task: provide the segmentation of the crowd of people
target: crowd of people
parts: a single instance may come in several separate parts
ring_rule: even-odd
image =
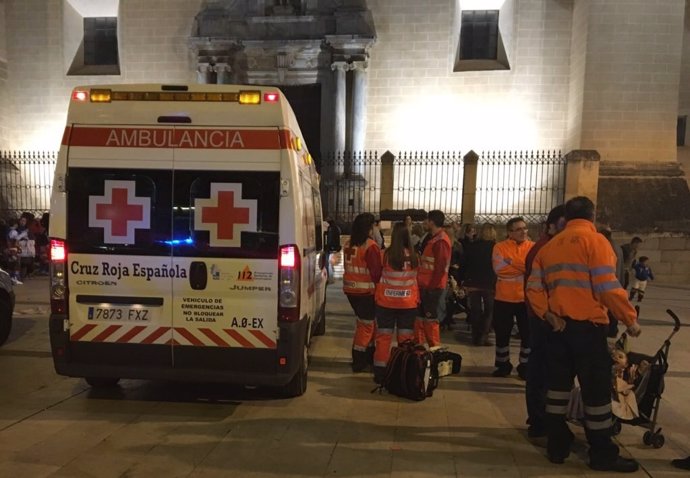
[[[547,456],[552,463],[563,463],[569,454],[573,436],[565,421],[575,375],[581,385],[585,429],[590,448],[591,469],[630,472],[639,469],[636,461],[620,457],[618,448],[612,441],[611,381],[612,363],[609,337],[618,334],[618,321],[625,323],[627,334],[636,338],[641,332],[631,300],[635,294],[641,301],[647,280],[654,279],[646,257],[636,258],[641,239],[636,237],[622,248],[614,244],[607,224],[596,228],[593,202],[585,197],[576,197],[550,211],[536,244],[529,238],[527,222],[519,216],[507,221],[505,237],[499,240],[497,227],[489,223],[482,226],[447,224],[442,210],[430,211],[422,224],[415,224],[409,216],[402,222],[393,224],[389,244],[385,246],[378,222],[372,213],[362,213],[355,218],[350,238],[342,247],[344,268],[343,289],[357,318],[352,348],[352,368],[354,372],[373,370],[374,382],[381,383],[395,334],[399,343],[410,339],[433,350],[441,348],[441,326],[452,325],[454,311],[449,297],[457,294],[453,286],[461,287],[474,346],[495,346],[493,377],[507,377],[513,370],[509,341],[516,328],[520,343],[516,374],[525,381],[528,433],[531,438],[547,437]],[[626,274],[635,276],[630,293],[624,288]],[[495,343],[488,338],[493,330]]]
[[[15,285],[21,285],[25,279],[34,275],[47,275],[49,262],[48,247],[49,243],[48,236],[49,216],[47,212],[38,218],[31,213],[25,212],[18,218],[11,218],[7,220],[0,219],[0,247],[2,251],[0,258],[0,267],[7,272]]]

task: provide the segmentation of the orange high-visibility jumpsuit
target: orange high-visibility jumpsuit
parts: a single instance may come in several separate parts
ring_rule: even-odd
[[[412,268],[409,262],[405,262],[404,270],[395,270],[387,262],[384,256],[384,264],[380,281],[376,286],[375,300],[376,304],[376,345],[374,357],[374,369],[375,379],[380,378],[384,371],[390,356],[390,350],[394,328],[397,326],[397,340],[398,344],[408,340],[414,340],[413,328],[419,300],[419,291],[417,283],[417,268]],[[409,250],[405,253],[409,257]]]
[[[343,250],[344,261],[343,290],[357,316],[357,320],[352,349],[353,371],[362,371],[369,365],[373,357],[373,350],[366,350],[373,348],[374,334],[375,307],[374,302],[375,284],[379,281],[381,272],[381,252],[376,242],[368,238],[365,243],[359,246],[351,246],[348,240]]]
[[[507,239],[498,243],[494,247],[492,258],[493,265],[497,278],[495,295],[493,324],[496,337],[495,350],[495,365],[498,371],[507,374],[512,370],[509,345],[513,324],[517,322],[521,343],[518,371],[521,377],[525,377],[530,350],[529,345],[529,329],[524,296],[524,287],[525,259],[534,242],[528,240],[518,243],[512,239]]]
[[[541,319],[549,311],[566,320],[566,328],[561,332],[548,331],[547,343],[548,387],[546,409],[546,423],[548,438],[547,450],[551,458],[562,459],[568,456],[572,435],[567,426],[565,419],[575,374],[581,387],[585,416],[585,429],[590,448],[590,464],[610,463],[617,458],[619,449],[612,441],[611,382],[611,362],[607,345],[608,318],[607,308],[620,320],[629,326],[636,322],[636,312],[616,277],[616,256],[608,240],[597,232],[592,222],[582,219],[568,220],[565,230],[549,241],[536,255],[526,289],[527,298],[533,311]]]
[[[420,344],[426,343],[431,347],[436,347],[441,344],[440,335],[440,321],[445,315],[448,274],[451,256],[451,242],[445,231],[441,229],[427,242],[422,255],[417,279],[419,286],[422,312],[415,322],[415,339]]]

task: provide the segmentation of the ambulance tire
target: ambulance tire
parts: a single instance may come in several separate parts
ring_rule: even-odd
[[[314,336],[321,336],[325,335],[326,329],[326,317],[325,313],[326,305],[325,299],[319,315],[320,316],[319,321],[316,326],[313,333]]]
[[[4,344],[8,338],[12,327],[12,308],[9,300],[4,297],[0,297],[0,345]]]
[[[111,388],[116,387],[120,379],[111,377],[85,377],[85,381],[86,381],[88,385],[95,389],[100,389]]]
[[[288,384],[283,388],[283,395],[287,398],[292,398],[301,396],[306,392],[307,388],[308,364],[308,345],[305,340],[303,355],[301,359],[300,366],[297,372]]]

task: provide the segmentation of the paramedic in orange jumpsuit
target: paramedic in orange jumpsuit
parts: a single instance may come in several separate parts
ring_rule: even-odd
[[[381,252],[375,241],[371,238],[374,222],[374,216],[369,213],[362,213],[355,218],[352,227],[352,233],[343,250],[344,260],[343,290],[349,301],[357,318],[352,350],[352,372],[362,372],[372,364],[373,358],[375,307],[374,296],[376,283],[380,280],[382,267],[381,262]]]
[[[529,343],[529,325],[525,302],[524,289],[525,259],[534,242],[530,241],[527,236],[527,225],[522,217],[514,217],[509,220],[506,226],[508,234],[508,238],[494,245],[492,260],[497,279],[495,295],[493,324],[496,338],[495,347],[495,369],[492,375],[498,377],[505,377],[511,373],[513,366],[510,361],[510,338],[514,323],[517,322],[521,341],[519,363],[517,370],[520,378],[527,379],[527,366],[530,352]]]
[[[635,472],[638,468],[636,461],[619,457],[619,448],[612,442],[611,363],[607,345],[608,318],[607,309],[628,326],[627,333],[632,336],[639,336],[641,330],[637,322],[636,312],[616,276],[616,256],[608,240],[596,231],[594,224],[594,203],[582,195],[569,200],[565,206],[566,228],[551,240],[536,254],[526,290],[529,304],[536,315],[547,321],[551,328],[547,336],[547,348],[548,386],[546,408],[547,450],[549,461],[562,464],[569,454],[573,436],[566,423],[566,416],[575,374],[580,383],[585,415],[585,430],[589,446],[589,467],[596,470],[624,472]]]
[[[417,279],[420,291],[421,313],[415,323],[415,337],[419,344],[427,343],[430,348],[437,348],[441,345],[440,336],[440,320],[445,317],[446,300],[448,277],[451,255],[451,242],[443,227],[445,216],[441,210],[433,210],[428,213],[426,224],[430,238],[426,243],[423,250]]]
[[[376,345],[374,357],[374,379],[375,383],[381,383],[390,354],[390,349],[394,330],[397,326],[397,343],[399,344],[407,340],[414,340],[414,333],[413,329],[419,300],[419,292],[417,282],[417,275],[419,264],[419,259],[412,245],[409,229],[403,222],[399,222],[394,225],[392,233],[391,244],[385,251],[383,257],[383,269],[380,281],[376,286],[375,300],[376,306]]]

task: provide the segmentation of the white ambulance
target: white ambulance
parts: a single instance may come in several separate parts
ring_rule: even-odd
[[[279,89],[272,87],[217,85],[139,85],[80,86],[73,91],[55,174],[51,202],[51,305],[50,336],[55,368],[59,374],[84,378],[93,386],[115,385],[120,378],[216,381],[258,386],[279,386],[289,397],[303,394],[307,386],[307,350],[312,335],[324,334],[326,274],[319,178],[292,109]]]

